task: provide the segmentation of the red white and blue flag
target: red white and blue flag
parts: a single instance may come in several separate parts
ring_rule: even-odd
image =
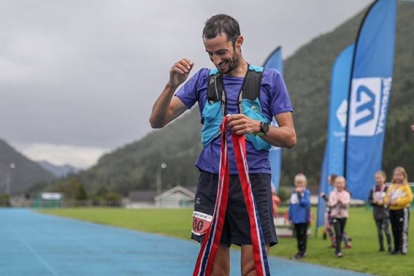
[[[212,221],[210,227],[205,235],[197,260],[193,274],[193,276],[207,276],[211,275],[215,258],[220,242],[224,223],[228,200],[229,180],[229,172],[227,130],[227,117],[225,117],[220,127],[222,136],[219,181],[216,202]],[[232,141],[238,170],[243,193],[250,221],[250,228],[255,268],[257,276],[270,276],[270,272],[267,257],[265,243],[258,212],[255,205],[254,197],[252,193],[246,154],[245,140],[245,136],[232,133]]]

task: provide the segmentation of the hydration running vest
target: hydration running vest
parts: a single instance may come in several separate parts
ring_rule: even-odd
[[[227,113],[227,103],[222,74],[219,73],[217,69],[210,69],[208,80],[207,100],[202,113],[203,125],[201,134],[202,138],[202,144],[204,148],[213,140],[221,134],[220,129],[220,125],[224,117]],[[249,65],[239,93],[238,108],[240,113],[245,115],[252,119],[263,122],[270,123],[268,119],[262,114],[262,110],[260,102],[260,88],[262,80],[263,71],[263,67]],[[256,150],[269,150],[272,146],[261,138],[253,134],[246,134],[246,139],[252,143]]]

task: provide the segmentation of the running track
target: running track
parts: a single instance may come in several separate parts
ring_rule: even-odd
[[[40,214],[28,209],[14,209],[0,208],[0,276],[131,276],[191,276],[195,260],[197,256],[199,247],[197,243],[173,238],[74,220]],[[321,266],[270,257],[269,262],[271,269],[272,275],[341,276],[358,276],[368,275],[344,270],[333,269]],[[239,251],[233,250],[232,259],[231,275],[240,275]]]

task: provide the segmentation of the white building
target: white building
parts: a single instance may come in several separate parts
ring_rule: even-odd
[[[185,188],[181,186],[176,186],[158,195],[154,198],[156,207],[161,208],[179,208],[192,207],[194,203],[195,195],[195,188]]]

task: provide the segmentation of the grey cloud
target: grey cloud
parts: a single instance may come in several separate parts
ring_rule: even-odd
[[[365,7],[370,1],[350,0],[332,1],[328,0],[300,1],[263,0],[255,1],[192,1],[188,0],[166,1],[138,1],[130,0],[118,1],[26,0],[14,1],[0,0],[0,100],[0,137],[15,143],[44,143],[109,148],[115,148],[142,137],[151,131],[148,118],[152,105],[168,78],[168,70],[175,61],[183,57],[188,57],[196,63],[196,70],[210,65],[202,45],[201,32],[205,20],[213,14],[223,12],[231,14],[239,20],[245,39],[244,52],[248,61],[260,65],[271,51],[278,45],[282,45],[285,57],[292,54],[299,46],[319,34],[329,31]]]

